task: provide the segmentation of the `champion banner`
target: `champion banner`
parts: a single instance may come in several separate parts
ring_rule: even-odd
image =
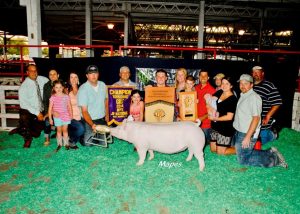
[[[108,86],[108,102],[109,120],[108,125],[110,125],[114,123],[117,125],[121,124],[123,120],[129,116],[130,104],[131,100],[131,96],[130,96],[133,89],[133,87]]]

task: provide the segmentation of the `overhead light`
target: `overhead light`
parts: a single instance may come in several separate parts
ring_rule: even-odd
[[[281,36],[285,37],[290,36],[293,34],[293,31],[288,30],[286,31],[275,32],[276,37],[277,36]]]
[[[244,35],[245,31],[246,30],[239,30],[238,33],[240,36]]]
[[[108,29],[113,29],[114,28],[114,24],[112,23],[108,23],[107,25]]]

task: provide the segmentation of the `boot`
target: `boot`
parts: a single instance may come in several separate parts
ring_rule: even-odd
[[[60,147],[62,146],[58,145],[55,151],[56,152],[57,152],[62,148]]]
[[[63,139],[65,148],[67,149],[65,150],[69,150],[70,148],[69,141],[69,137],[64,137]]]
[[[24,140],[24,143],[23,148],[30,148],[32,140],[33,139],[28,139],[30,140]]]
[[[8,134],[9,135],[19,134],[20,130],[18,127],[16,128],[11,130]]]
[[[58,152],[62,146],[62,138],[60,137],[55,138],[57,139],[57,145],[58,145],[55,151]]]
[[[58,146],[62,146],[63,142],[63,139],[60,137],[55,138],[57,139],[57,144]]]

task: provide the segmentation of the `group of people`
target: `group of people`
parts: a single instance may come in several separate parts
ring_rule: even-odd
[[[201,71],[199,75],[199,84],[195,87],[198,97],[198,115],[202,122],[201,127],[205,134],[206,140],[210,142],[211,151],[220,154],[237,154],[238,162],[243,165],[268,167],[277,166],[288,167],[283,156],[275,147],[265,150],[258,150],[254,147],[260,137],[262,144],[275,140],[277,136],[272,130],[273,116],[282,104],[282,100],[278,90],[274,84],[264,79],[265,74],[263,68],[259,66],[252,67],[252,75],[246,74],[242,74],[239,79],[239,86],[241,93],[239,99],[233,89],[234,83],[231,78],[219,73],[214,77],[217,88],[213,88],[208,82],[209,76],[207,71]],[[217,116],[210,116],[214,114],[209,114],[209,109],[203,106],[211,107],[203,98],[208,94],[215,97]]]
[[[199,71],[199,84],[195,85],[196,78],[188,74],[186,69],[182,68],[177,69],[175,77],[176,99],[174,120],[182,120],[178,113],[180,106],[178,100],[180,92],[189,91],[195,91],[197,95],[197,107],[198,117],[201,121],[201,128],[205,135],[206,141],[210,146],[211,151],[220,154],[237,154],[238,162],[245,165],[271,167],[279,165],[287,168],[285,160],[279,151],[273,147],[267,150],[255,150],[254,146],[259,136],[263,144],[276,139],[276,134],[271,129],[274,115],[283,102],[275,85],[264,79],[264,71],[262,67],[256,65],[252,70],[252,75],[246,74],[241,75],[238,81],[241,93],[239,97],[233,89],[235,84],[232,78],[221,73],[217,74],[214,78],[215,82],[215,87],[209,83],[209,72],[204,70]],[[19,126],[10,132],[10,134],[18,133],[24,137],[24,148],[29,148],[34,137],[38,137],[43,129],[45,137],[45,146],[49,145],[51,131],[54,125],[56,129],[57,151],[64,145],[67,149],[78,149],[77,142],[87,147],[98,125],[105,125],[108,120],[107,88],[104,82],[99,80],[99,70],[97,66],[93,65],[88,66],[86,70],[87,81],[80,86],[78,74],[71,72],[66,85],[59,77],[59,73],[55,70],[49,70],[49,79],[38,75],[37,66],[30,64],[27,69],[27,77],[19,89],[20,111],[20,117]],[[135,121],[144,121],[144,110],[143,93],[135,88],[131,94],[131,103],[129,113]],[[120,80],[113,85],[118,86],[131,86],[136,87],[136,83],[130,81],[130,69],[126,66],[122,66],[119,73]],[[163,69],[158,69],[155,75],[155,84],[145,87],[167,87],[168,73]],[[214,98],[217,114],[210,114],[210,105],[206,98],[207,94]]]

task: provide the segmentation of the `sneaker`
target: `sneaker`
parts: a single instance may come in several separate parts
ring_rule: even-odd
[[[288,168],[288,165],[285,160],[283,156],[277,149],[278,148],[272,147],[271,146],[271,151],[276,154],[276,157],[277,155],[279,161],[278,166],[280,166],[284,168]]]

